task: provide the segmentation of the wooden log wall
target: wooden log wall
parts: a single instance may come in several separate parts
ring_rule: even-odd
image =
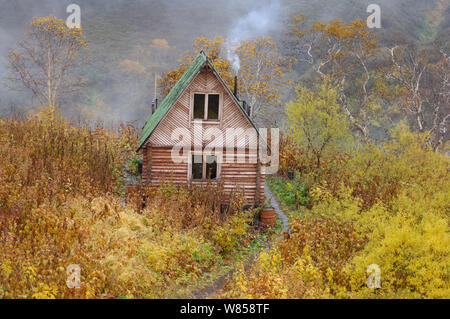
[[[234,150],[234,163],[226,163],[227,153],[225,149],[223,152],[223,163],[219,164],[219,177],[217,181],[196,181],[188,180],[188,171],[189,167],[186,153],[184,163],[175,163],[172,159],[171,148],[167,147],[151,147],[147,146],[144,150],[144,167],[150,167],[151,162],[151,169],[144,169],[142,179],[144,184],[150,183],[155,185],[165,182],[179,183],[194,186],[212,184],[222,184],[227,201],[233,192],[242,192],[245,198],[246,204],[264,204],[264,171],[260,166],[260,174],[259,185],[257,185],[257,170],[259,166],[256,161],[256,152],[247,150],[245,151]],[[244,155],[245,163],[238,163],[238,158],[242,159]]]

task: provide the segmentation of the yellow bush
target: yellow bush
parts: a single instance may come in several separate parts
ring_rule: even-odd
[[[449,220],[450,196],[450,180],[448,174],[449,158],[425,147],[426,136],[420,136],[410,133],[403,125],[393,132],[393,140],[378,147],[370,146],[356,154],[348,163],[348,169],[338,192],[334,194],[326,188],[326,183],[317,187],[312,193],[316,204],[313,210],[317,213],[330,215],[351,222],[362,232],[367,233],[369,241],[365,247],[347,266],[346,271],[351,283],[351,295],[364,296],[384,296],[446,298],[450,295],[450,273],[448,267],[450,263]],[[367,276],[366,269],[371,264],[380,265],[382,282],[381,291],[371,295],[368,288],[364,288]]]
[[[268,298],[272,299],[297,298],[323,298],[330,297],[330,286],[332,286],[332,275],[329,271],[327,277],[331,280],[325,283],[322,279],[322,273],[312,262],[307,250],[292,263],[285,261],[277,249],[273,249],[268,252],[263,252],[249,270],[240,269],[227,284],[223,290],[217,297],[224,298],[252,298],[263,299]]]
[[[173,297],[183,292],[183,288],[187,287],[210,271],[213,266],[218,266],[222,259],[222,244],[217,242],[215,237],[210,238],[208,232],[202,232],[200,226],[194,229],[182,229],[179,222],[162,229],[158,227],[162,219],[158,206],[148,206],[139,214],[131,206],[121,207],[119,198],[109,197],[96,197],[91,200],[81,197],[68,200],[63,206],[41,206],[22,218],[20,223],[11,222],[0,236],[2,240],[0,251],[3,257],[0,263],[1,278],[0,283],[5,298],[60,298],[64,297],[91,298],[120,297]],[[234,237],[245,233],[246,226],[241,225],[246,222],[237,213],[229,222],[225,221],[217,229],[214,236],[224,236],[224,232],[230,232]],[[81,289],[69,289],[66,285],[66,269],[71,263],[81,266]],[[236,238],[235,249],[239,242]]]
[[[379,145],[368,145],[360,149],[331,173],[339,172],[338,176],[324,175],[311,187],[310,194],[313,204],[312,210],[301,218],[290,219],[291,233],[285,236],[269,254],[262,255],[253,267],[245,271],[241,270],[228,284],[220,296],[235,298],[243,297],[268,298],[450,298],[450,247],[449,224],[450,198],[449,157],[438,153],[426,146],[427,136],[410,133],[403,125],[393,132],[393,139]],[[368,266],[373,264],[379,265],[381,284],[379,289],[367,288]],[[278,258],[276,263],[267,262]]]
[[[254,212],[242,213],[242,202],[237,196],[231,208],[220,214],[220,188],[208,190],[164,185],[155,189],[142,190],[141,195],[149,195],[146,207],[142,210],[142,200],[129,200],[126,206],[121,205],[122,172],[127,160],[135,155],[137,136],[131,127],[122,126],[117,132],[99,127],[92,129],[72,126],[62,118],[52,116],[51,121],[43,116],[20,121],[0,120],[0,255],[0,298],[145,298],[189,296],[190,291],[207,280],[213,269],[223,264],[223,254],[236,252]],[[69,265],[79,265],[81,272],[81,288],[69,288],[65,282],[68,278],[67,269]]]
[[[302,219],[294,217],[291,221],[291,233],[287,235],[269,252],[262,252],[255,264],[247,271],[240,270],[233,278],[220,296],[234,298],[323,298],[332,296],[342,290],[338,284],[346,283],[347,277],[342,273],[347,261],[352,257],[354,252],[360,250],[363,246],[365,239],[354,231],[350,223],[335,221],[328,218],[318,217],[320,218],[307,217]]]
[[[430,215],[425,217],[420,224],[415,224],[408,221],[401,215],[391,219],[389,224],[385,226],[384,232],[380,238],[373,238],[361,254],[357,255],[348,266],[347,270],[352,289],[358,295],[370,288],[359,288],[365,285],[367,275],[366,270],[369,264],[378,264],[381,271],[381,292],[377,293],[388,296],[446,298],[450,295],[450,273],[448,267],[450,263],[449,250],[450,244],[447,221]]]

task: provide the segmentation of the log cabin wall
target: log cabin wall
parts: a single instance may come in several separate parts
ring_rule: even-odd
[[[207,184],[206,181],[193,181],[189,179],[189,165],[186,157],[183,163],[174,163],[171,154],[173,146],[178,142],[178,137],[173,141],[172,134],[177,128],[183,128],[190,132],[191,136],[194,136],[194,127],[197,131],[200,127],[204,132],[209,128],[214,127],[225,133],[227,128],[241,128],[253,133],[247,136],[245,144],[240,150],[234,149],[235,156],[233,163],[224,162],[220,165],[218,179],[223,186],[228,198],[234,190],[243,192],[247,204],[264,204],[264,170],[260,168],[259,186],[257,184],[258,165],[256,158],[257,149],[249,147],[249,145],[255,146],[257,138],[256,131],[237,105],[234,99],[218,78],[216,74],[210,71],[201,71],[194,78],[158,125],[146,143],[143,152],[143,183],[157,184],[166,181],[195,185]],[[219,121],[199,121],[194,123],[192,114],[194,93],[212,93],[219,94]],[[244,154],[246,159],[244,163],[237,163],[237,159]],[[222,154],[225,159],[227,155],[226,150],[227,146],[224,142]],[[202,148],[210,144],[211,140],[203,139]],[[187,147],[192,149],[192,144]],[[185,154],[187,158],[190,154]]]
[[[184,163],[175,163],[172,159],[172,147],[159,147],[151,149],[148,147],[144,149],[144,162],[148,163],[150,152],[152,153],[151,162],[151,170],[147,169],[143,171],[143,182],[155,185],[166,182],[171,182],[175,184],[195,185],[222,185],[225,193],[225,202],[228,202],[230,197],[233,192],[242,192],[246,203],[251,205],[259,203],[264,204],[264,170],[261,170],[261,176],[258,188],[256,184],[257,178],[257,172],[256,153],[254,152],[235,149],[233,155],[234,163],[219,163],[218,176],[217,181],[210,181],[206,180],[202,181],[192,180],[189,179],[189,174],[188,153],[184,157]],[[227,157],[228,153],[224,149],[222,153],[224,159]],[[236,162],[245,156],[245,163]]]

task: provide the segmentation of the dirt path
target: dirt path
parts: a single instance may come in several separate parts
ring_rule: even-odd
[[[280,207],[280,206],[275,197],[270,190],[268,185],[266,181],[265,184],[265,194],[266,198],[270,201],[270,203],[275,210],[279,218],[282,222],[283,226],[283,232],[288,232],[289,230],[289,221],[288,217],[284,214]]]
[[[191,299],[203,299],[208,298],[213,295],[220,291],[224,286],[227,280],[231,279],[235,271],[234,268],[217,279],[210,285],[208,286],[193,292]],[[280,207],[280,206],[275,197],[270,190],[266,181],[265,186],[265,190],[264,188],[266,198],[270,201],[270,203],[274,208],[279,218],[282,222],[283,228],[283,232],[289,231],[289,221],[287,216],[283,212]],[[246,269],[250,268],[255,260],[258,258],[259,254],[258,252],[257,254],[251,257],[245,262],[244,267]],[[264,249],[269,249],[270,244]],[[279,240],[282,236],[280,234]]]
[[[198,290],[193,292],[191,299],[206,299],[211,297],[219,292],[224,286],[227,280],[231,279],[236,269],[232,269],[217,279],[210,285]],[[259,253],[255,255],[250,257],[244,264],[244,269],[247,271],[258,257]]]

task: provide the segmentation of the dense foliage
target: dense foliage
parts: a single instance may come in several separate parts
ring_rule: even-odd
[[[0,155],[2,159],[0,166],[0,264],[0,298],[80,298],[163,297],[186,296],[194,289],[203,285],[229,267],[247,234],[254,212],[242,213],[242,202],[237,194],[228,210],[220,210],[220,189],[191,189],[166,185],[159,188],[140,190],[147,198],[144,209],[141,202],[130,196],[125,205],[121,196],[123,189],[122,173],[127,161],[133,158],[137,140],[135,132],[131,127],[122,126],[116,132],[99,127],[94,129],[72,125],[52,112],[42,112],[39,116],[21,120],[0,120]],[[72,290],[65,284],[68,278],[67,267],[72,264],[79,265],[81,270],[81,288]]]
[[[291,233],[285,235],[270,252],[262,254],[253,269],[240,271],[227,286],[221,296],[227,297],[278,298],[367,298],[447,298],[450,294],[450,274],[448,266],[450,262],[449,222],[450,198],[449,160],[447,156],[433,151],[426,143],[427,136],[411,133],[406,126],[401,125],[392,134],[392,140],[378,145],[365,145],[335,164],[332,169],[324,168],[327,173],[318,175],[316,165],[307,165],[308,157],[298,157],[308,168],[297,172],[297,184],[310,179],[307,175],[312,174],[321,177],[309,186],[309,196],[313,202],[313,208],[305,213],[302,207],[300,217],[291,217]],[[367,288],[368,266],[373,264],[380,266],[381,288]],[[284,182],[271,182],[274,191],[286,205],[293,199],[285,194],[288,190],[278,186]],[[293,151],[289,148],[284,148],[282,143],[281,153]]]

